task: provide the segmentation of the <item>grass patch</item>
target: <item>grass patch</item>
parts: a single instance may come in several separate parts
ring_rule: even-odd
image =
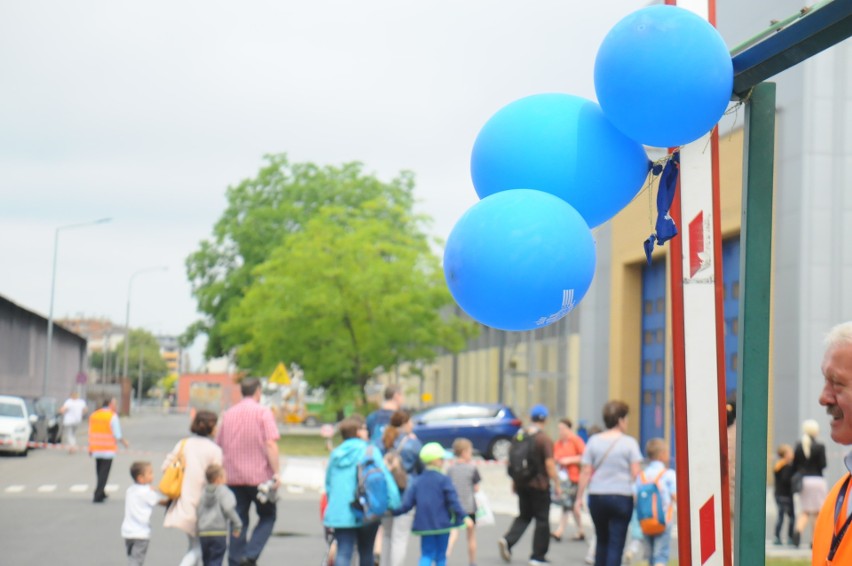
[[[326,439],[318,435],[312,435],[294,434],[290,435],[285,433],[278,440],[279,449],[284,456],[315,456],[324,457],[329,455],[326,443]],[[333,440],[335,447],[340,443],[340,438],[336,436]]]

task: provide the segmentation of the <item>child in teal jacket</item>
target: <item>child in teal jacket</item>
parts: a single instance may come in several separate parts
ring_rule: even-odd
[[[366,439],[366,428],[363,422],[355,418],[346,418],[339,425],[339,431],[344,441],[331,453],[326,473],[325,487],[328,501],[323,520],[324,526],[334,529],[334,535],[337,542],[337,558],[335,563],[348,565],[357,545],[361,564],[373,564],[373,546],[379,524],[375,522],[366,524],[361,521],[352,506],[357,488],[357,466],[364,458],[369,444]],[[400,505],[400,494],[395,481],[386,467],[382,458],[378,456],[375,460],[377,466],[384,472],[388,491],[389,509],[397,509]]]

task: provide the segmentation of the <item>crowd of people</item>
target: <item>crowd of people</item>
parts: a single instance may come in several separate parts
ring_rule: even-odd
[[[554,442],[547,433],[549,410],[542,404],[530,408],[529,421],[513,439],[507,464],[519,511],[508,530],[498,541],[498,553],[509,563],[516,545],[530,524],[535,522],[529,565],[549,564],[547,556],[551,541],[587,541],[581,513],[587,501],[594,525],[586,563],[604,566],[619,564],[643,545],[652,565],[668,563],[676,493],[675,474],[669,467],[668,445],[660,438],[649,441],[644,458],[635,439],[627,434],[628,405],[618,400],[605,404],[602,415],[606,430],[590,429],[585,436],[575,432],[571,419],[561,419],[557,424],[558,436]],[[414,433],[409,413],[401,408],[402,396],[398,386],[387,387],[382,406],[365,419],[355,414],[338,424],[343,442],[332,450],[326,476],[323,522],[329,533],[330,548],[328,565],[349,566],[356,555],[361,566],[410,564],[406,557],[411,535],[420,536],[420,566],[444,565],[460,535],[459,530],[466,530],[468,564],[477,564],[476,522],[480,512],[477,495],[483,481],[473,460],[473,446],[467,438],[456,438],[451,453],[436,443],[421,444]],[[386,511],[380,518],[368,516],[353,503],[362,487],[365,463],[382,477],[380,488],[386,495]],[[654,510],[655,527],[642,514],[641,502],[634,512],[634,499],[649,487],[655,491],[663,507],[659,517]],[[552,531],[548,514],[553,503],[563,510],[557,527]],[[633,548],[624,553],[632,529]],[[573,534],[566,533],[573,517]]]
[[[226,554],[229,566],[255,565],[272,532],[276,517],[276,495],[280,484],[279,473],[278,428],[271,410],[260,404],[261,393],[260,382],[254,378],[241,381],[242,400],[222,414],[221,419],[214,412],[199,410],[192,418],[189,437],[180,440],[162,463],[163,473],[172,468],[178,470],[177,475],[167,476],[177,483],[174,494],[165,497],[159,490],[167,491],[162,484],[154,485],[154,468],[150,461],[137,461],[130,466],[130,474],[134,483],[126,490],[124,519],[121,526],[129,565],[138,566],[144,563],[151,535],[151,516],[157,504],[167,507],[162,525],[184,532],[187,538],[187,551],[178,563],[182,566],[217,566],[224,563]],[[126,448],[130,444],[123,438],[115,400],[111,398],[89,417],[89,450],[95,460],[97,481],[93,502],[102,503],[107,497],[104,488],[120,441]],[[253,505],[258,520],[249,537],[249,511]]]
[[[629,406],[615,399],[604,404],[601,417],[606,428],[579,435],[568,418],[558,421],[556,441],[547,434],[548,410],[543,404],[531,407],[529,421],[512,440],[507,465],[519,512],[497,545],[500,556],[509,563],[526,528],[535,520],[529,565],[547,564],[550,541],[562,542],[573,517],[572,541],[588,541],[587,564],[615,566],[641,552],[652,566],[668,565],[677,496],[676,474],[670,468],[668,444],[658,437],[647,441],[644,452],[628,433]],[[383,406],[366,418],[354,414],[337,424],[343,442],[332,450],[327,467],[322,520],[330,541],[328,565],[349,566],[356,555],[361,566],[410,564],[406,557],[412,534],[420,537],[420,566],[443,565],[465,529],[469,565],[477,561],[476,523],[482,478],[473,462],[473,446],[467,438],[457,438],[451,452],[435,442],[423,445],[414,433],[410,414],[402,408],[402,393],[396,385],[387,387]],[[279,484],[278,430],[271,411],[260,404],[260,383],[250,378],[241,383],[243,400],[223,413],[221,420],[211,411],[198,411],[191,423],[192,435],[178,442],[162,464],[163,471],[179,460],[183,474],[179,497],[167,498],[153,488],[154,468],[150,462],[134,462],[129,472],[135,482],[127,491],[122,529],[129,564],[143,564],[151,532],[150,521],[154,506],[166,505],[164,526],[185,532],[189,547],[179,564],[222,564],[227,553],[229,566],[256,564],[276,520],[275,494]],[[817,421],[806,420],[796,445],[780,444],[774,468],[776,505],[775,544],[786,544],[811,546],[814,564],[852,562],[852,546],[844,536],[852,520],[848,491],[852,478],[852,455],[843,460],[849,471],[830,490],[823,475],[828,463]],[[826,382],[818,400],[831,418],[831,439],[843,445],[852,445],[852,322],[830,330],[822,370]],[[122,435],[114,400],[109,400],[89,417],[89,449],[95,461],[97,481],[93,501],[100,504],[107,496],[104,489],[119,442],[129,445]],[[563,510],[557,527],[552,531],[548,514],[553,503]],[[253,504],[259,521],[248,538],[249,510]],[[581,518],[587,506],[594,528],[588,537]],[[735,426],[734,402],[728,402],[729,427]],[[80,410],[71,402],[72,425]]]

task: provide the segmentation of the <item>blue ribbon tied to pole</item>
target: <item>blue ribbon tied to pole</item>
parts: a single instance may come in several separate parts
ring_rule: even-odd
[[[679,151],[675,151],[664,166],[660,164],[653,165],[652,174],[660,177],[657,199],[657,217],[655,225],[655,233],[650,235],[648,239],[643,243],[648,265],[651,265],[652,253],[654,245],[662,246],[666,242],[675,237],[678,233],[677,227],[669,214],[676,192],[679,169]]]

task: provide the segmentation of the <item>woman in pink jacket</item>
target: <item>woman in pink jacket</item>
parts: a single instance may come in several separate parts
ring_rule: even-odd
[[[163,464],[164,471],[183,449],[185,467],[180,497],[170,503],[164,521],[164,526],[179,529],[187,534],[189,541],[189,549],[180,562],[180,566],[194,566],[201,563],[201,549],[196,527],[198,506],[206,483],[205,470],[211,464],[221,465],[223,458],[221,449],[213,440],[218,417],[215,413],[208,411],[199,411],[194,417],[190,429],[194,435],[180,441],[169,454]]]

